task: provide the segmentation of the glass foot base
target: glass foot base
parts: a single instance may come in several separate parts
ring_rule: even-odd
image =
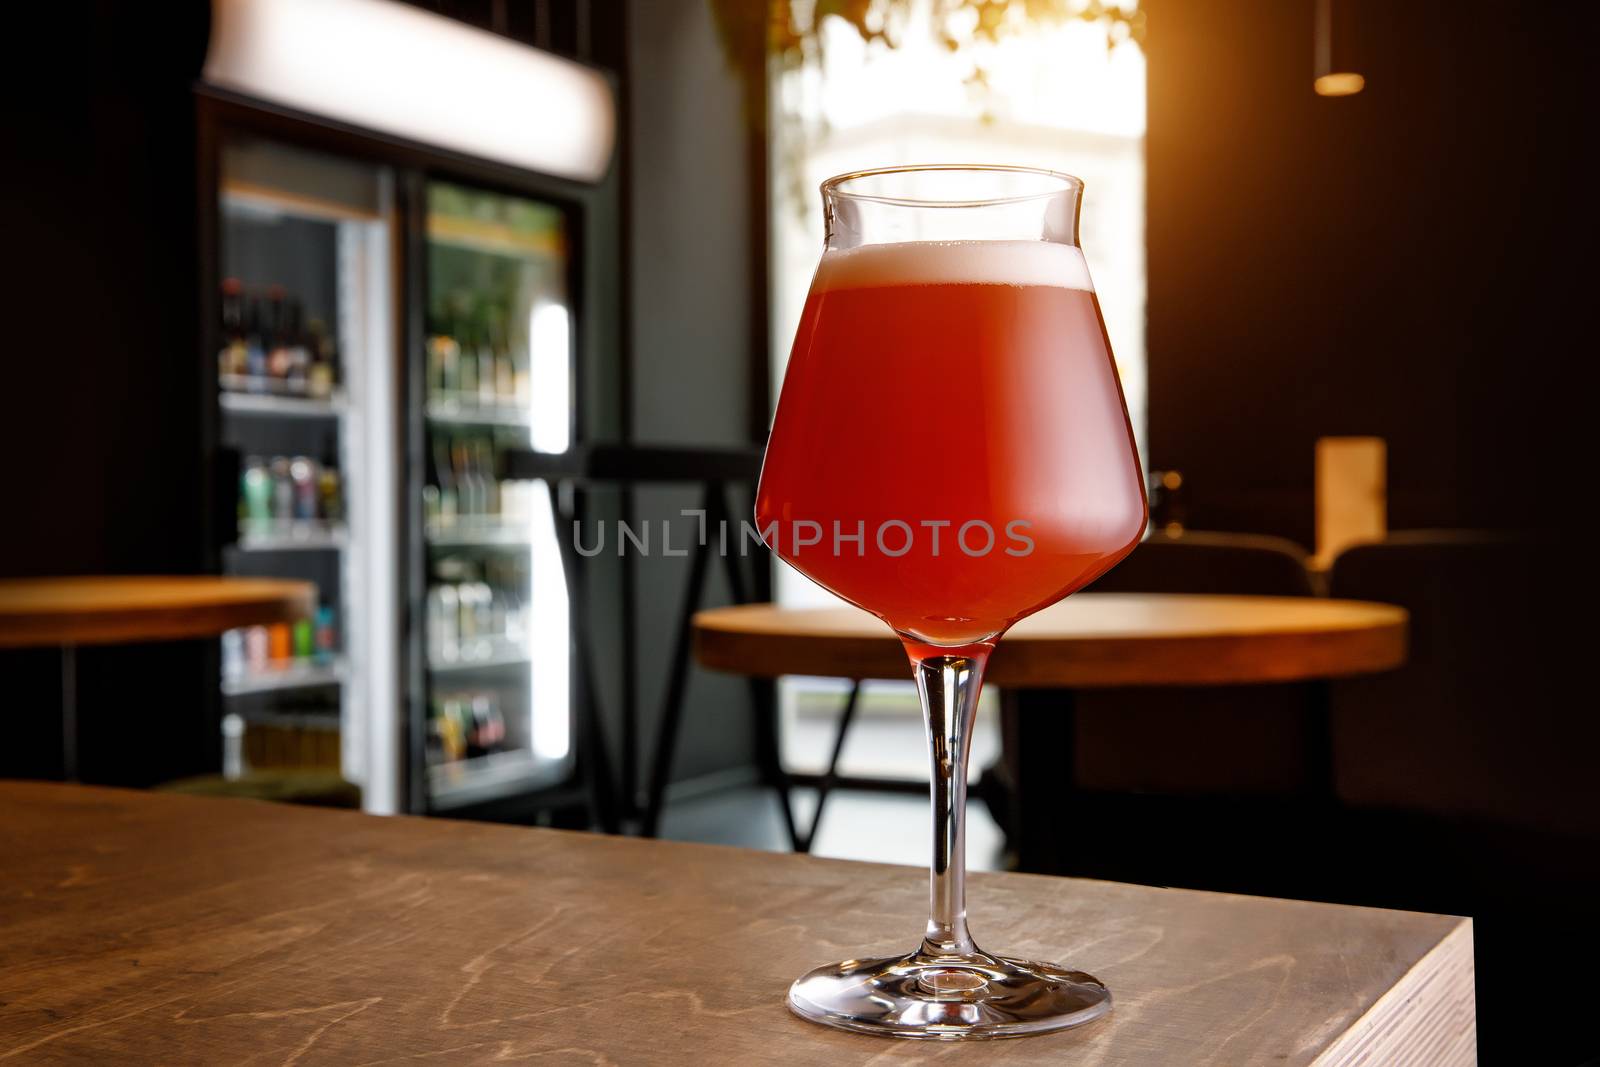
[[[817,969],[801,977],[789,988],[788,1005],[799,1016],[822,1024],[865,1033],[924,1040],[951,1040],[1015,1037],[1076,1027],[1109,1013],[1112,994],[1093,976],[1047,964],[976,954],[970,957],[936,957],[917,952],[905,956],[846,961]]]

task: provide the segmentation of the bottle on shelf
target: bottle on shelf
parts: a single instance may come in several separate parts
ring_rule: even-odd
[[[487,437],[478,437],[473,443],[473,460],[482,490],[482,513],[486,521],[495,521],[501,513],[500,484],[496,477],[496,466],[494,452]]]
[[[270,659],[270,642],[266,626],[255,625],[245,629],[244,636],[245,663],[248,671],[255,673],[263,673],[268,670]]]
[[[290,517],[298,521],[307,522],[317,520],[320,511],[318,478],[315,464],[309,457],[297,456],[289,461],[289,471],[293,492],[292,513]]]
[[[280,668],[287,664],[291,658],[291,630],[289,624],[280,622],[272,624],[267,628],[268,640],[268,661],[275,668]]]
[[[516,371],[510,348],[504,314],[497,312],[492,325],[492,340],[495,371],[495,391],[498,404],[505,407],[518,407]]]
[[[290,462],[288,458],[280,456],[273,458],[269,467],[272,487],[272,519],[282,523],[293,518],[294,507],[294,486],[290,471]]]
[[[246,355],[244,372],[250,391],[264,390],[268,369],[267,339],[265,329],[265,313],[259,300],[251,296],[246,303],[245,320],[245,333]]]
[[[266,305],[267,357],[267,381],[261,384],[269,391],[287,379],[291,362],[293,358],[289,341],[289,325],[286,292],[281,285],[273,285],[268,288]]]
[[[466,329],[458,329],[458,339],[460,346],[457,382],[457,399],[469,403],[476,401],[478,390],[478,362],[476,356],[477,337],[476,323],[469,323]]]
[[[460,512],[460,497],[456,482],[453,464],[450,459],[449,440],[442,435],[436,435],[432,442],[434,474],[438,486],[437,501],[435,508],[437,524],[441,527],[454,527]]]
[[[451,763],[464,759],[466,751],[465,734],[461,727],[460,717],[454,706],[449,701],[435,700],[430,723],[429,750],[437,763]]]
[[[442,526],[441,503],[441,493],[438,485],[431,482],[422,487],[422,500],[425,530],[432,532],[439,530]]]
[[[427,625],[430,656],[435,662],[453,662],[459,654],[460,644],[459,622],[460,618],[459,599],[454,585],[449,583],[435,584],[429,591]]]
[[[248,369],[248,356],[245,321],[245,300],[243,284],[237,277],[223,280],[221,301],[222,329],[218,360],[219,377],[224,382],[244,376]]]
[[[491,693],[481,691],[473,694],[471,701],[472,730],[468,738],[468,751],[485,755],[498,750],[502,747],[506,734],[505,722],[500,710],[498,699]]]
[[[285,336],[286,366],[283,386],[290,395],[309,396],[309,380],[311,357],[308,339],[304,326],[303,310],[298,300],[289,300],[286,305]]]
[[[338,381],[338,359],[336,342],[323,320],[313,317],[308,321],[308,343],[310,347],[310,365],[308,371],[306,388],[308,395],[314,399],[327,400],[333,393]]]
[[[221,642],[221,667],[222,675],[225,680],[232,681],[242,678],[248,669],[245,647],[245,635],[242,630],[236,629],[223,632]]]
[[[450,400],[461,388],[461,343],[458,338],[459,322],[448,301],[436,301],[429,311],[429,326],[427,342],[427,399],[432,400]]]
[[[311,660],[315,650],[314,631],[314,624],[312,618],[301,618],[294,622],[292,628],[292,651],[295,659],[304,662]]]
[[[335,609],[329,605],[323,605],[318,608],[315,618],[314,648],[313,657],[316,662],[324,666],[332,663],[337,653],[338,643]]]
[[[244,464],[241,476],[242,515],[246,522],[252,526],[261,527],[271,523],[273,512],[273,479],[266,462],[259,457],[249,457]]]
[[[459,391],[460,373],[460,345],[452,328],[447,328],[441,321],[428,342],[428,391],[430,399],[445,399],[454,397]]]
[[[466,466],[463,443],[461,437],[445,438],[452,484],[456,491],[456,511],[457,521],[468,521],[474,518],[478,512],[476,480]]]
[[[316,491],[318,512],[323,519],[329,522],[340,522],[344,516],[344,510],[341,478],[336,465],[329,459],[320,464],[316,477]]]

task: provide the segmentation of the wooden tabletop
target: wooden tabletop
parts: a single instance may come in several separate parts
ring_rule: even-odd
[[[82,576],[0,580],[0,648],[122,643],[212,636],[239,626],[297,620],[312,615],[316,606],[316,588],[309,582],[217,576]]]
[[[1377,603],[1306,597],[1079,593],[1021,621],[1001,641],[985,675],[995,685],[1018,687],[1078,687],[1260,683],[1337,677],[1392,669],[1405,661],[1408,616],[1403,608]],[[701,665],[726,672],[765,677],[789,674],[866,678],[907,678],[910,669],[900,643],[882,621],[853,607],[798,609],[759,604],[706,610],[694,616],[695,652]]]
[[[969,879],[973,928],[982,946],[1077,965],[1107,981],[1117,1000],[1109,1019],[1069,1032],[1003,1042],[933,1046],[831,1031],[789,1015],[783,997],[794,976],[827,960],[908,949],[922,933],[928,875],[920,869],[554,831],[338,812],[253,802],[14,782],[0,788],[0,1061],[355,1064],[531,1061],[543,1064],[884,1064],[935,1059],[944,1064],[1144,1064],[1471,1063],[1476,1033],[1470,919],[1010,874],[975,874]]]

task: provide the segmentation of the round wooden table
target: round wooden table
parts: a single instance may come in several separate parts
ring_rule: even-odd
[[[76,778],[76,648],[80,645],[113,644],[208,637],[239,626],[292,621],[315,613],[316,589],[310,582],[211,576],[78,576],[0,580],[0,648],[59,646],[62,654],[62,724],[63,768],[67,779]]]
[[[1408,618],[1404,609],[1388,604],[1303,597],[1080,593],[1019,622],[1001,641],[986,671],[986,680],[1001,687],[1047,688],[1264,683],[1330,678],[1388,670],[1405,662]],[[883,621],[852,607],[805,609],[756,604],[705,610],[694,617],[695,656],[704,667],[763,678],[791,674],[870,679],[908,679],[912,671],[900,643]]]
[[[1327,680],[1393,669],[1404,662],[1407,651],[1408,612],[1394,605],[1310,597],[1081,593],[1019,622],[1000,642],[986,670],[985,680],[1002,688],[1016,789],[1045,781],[1055,792],[1071,788],[1072,749],[1076,737],[1073,690],[1090,688],[1308,682],[1308,763],[1323,799],[1334,798]],[[830,786],[838,780],[837,768],[863,679],[909,679],[912,670],[901,644],[882,620],[853,607],[806,609],[754,603],[699,612],[693,619],[695,656],[704,667],[758,678],[798,675],[842,677],[855,681],[841,714],[828,768],[818,781],[817,819]],[[1036,855],[1032,834],[1019,834],[1018,850],[1025,858]],[[806,833],[793,832],[798,849],[809,848],[818,822]],[[794,819],[780,788],[790,825]]]

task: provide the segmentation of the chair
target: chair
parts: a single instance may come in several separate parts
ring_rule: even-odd
[[[1202,594],[1273,595],[1315,595],[1322,592],[1304,551],[1295,543],[1279,537],[1255,534],[1193,531],[1174,536],[1155,534],[1143,542],[1122,562],[1088,588],[1096,592],[1176,592]]]
[[[1507,535],[1455,530],[1395,533],[1381,543],[1353,547],[1335,559],[1330,576],[1333,595],[1400,604],[1411,613],[1410,652],[1404,667],[1381,675],[1342,681],[1334,685],[1332,711],[1335,778],[1341,800],[1353,808],[1401,812],[1592,839],[1600,838],[1600,809],[1593,786],[1600,731],[1591,708],[1561,684],[1560,677],[1578,667],[1577,629],[1551,612],[1554,590],[1576,591],[1573,549],[1562,551]],[[1579,599],[1572,614],[1581,619],[1589,607]]]
[[[1236,795],[1297,790],[1307,782],[1306,696],[1303,685],[1081,691],[1077,699],[1076,780],[1083,789],[1164,793]],[[1255,534],[1190,532],[1176,536],[1156,535],[1138,545],[1128,558],[1090,587],[1095,592],[1127,592],[1308,596],[1319,592],[1303,550],[1285,539]]]

